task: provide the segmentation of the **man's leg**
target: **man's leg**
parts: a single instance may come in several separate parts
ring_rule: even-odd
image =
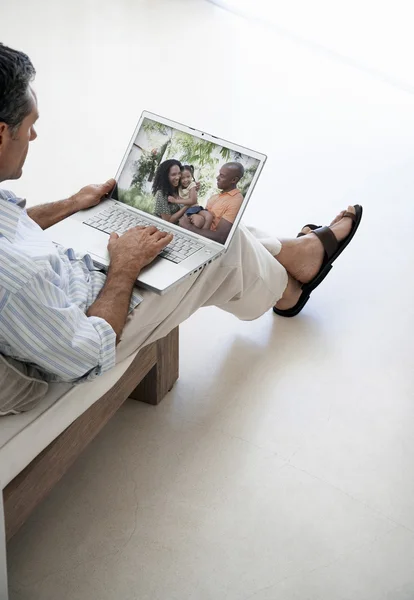
[[[301,284],[308,282],[316,275],[323,261],[324,249],[319,239],[312,233],[296,239],[280,241],[258,231],[240,226],[227,253],[222,256],[198,274],[191,276],[164,297],[147,291],[143,291],[144,301],[129,317],[118,348],[117,360],[120,361],[138,349],[165,336],[201,307],[214,305],[233,314],[243,320],[255,320],[276,304],[278,308],[285,309],[295,305],[301,293]],[[342,213],[332,222],[331,227],[340,242],[351,232],[352,222],[350,218],[342,218]],[[354,211],[353,207],[348,207],[349,212]]]
[[[302,283],[295,279],[287,272],[288,279],[286,288],[282,296],[276,305],[279,309],[284,310],[290,308],[296,304],[301,294]],[[248,229],[253,235],[266,249],[269,253],[279,261],[279,256],[282,250],[282,242],[279,240],[271,236],[267,233],[255,227],[248,227]],[[306,233],[311,231],[308,227],[308,231]]]
[[[118,347],[117,360],[122,360],[139,348],[163,337],[203,306],[217,306],[244,320],[253,320],[269,310],[282,296],[287,286],[288,276],[284,267],[276,261],[271,252],[278,252],[281,248],[280,242],[276,239],[267,238],[272,242],[270,251],[248,230],[241,225],[236,233],[228,251],[197,274],[190,276],[163,297],[145,289],[142,293],[144,300],[129,317]]]

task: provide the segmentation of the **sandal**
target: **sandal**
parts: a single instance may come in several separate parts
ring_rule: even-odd
[[[302,227],[302,230],[305,228],[308,228],[312,230],[313,231],[321,227],[321,226],[316,225],[312,224],[307,224]],[[309,234],[307,234],[302,231],[300,232],[298,233],[297,238],[307,235]]]
[[[345,212],[342,217],[349,217],[353,220],[351,231],[347,237],[342,242],[338,242],[332,230],[328,227],[317,227],[313,225],[307,225],[320,240],[325,250],[325,256],[321,267],[317,275],[309,282],[302,285],[302,293],[296,305],[289,309],[285,310],[280,310],[275,307],[272,309],[277,315],[285,317],[293,317],[299,314],[309,300],[311,292],[315,290],[330,272],[335,261],[352,240],[361,222],[363,210],[361,205],[354,205],[356,213]],[[297,237],[307,235],[300,232]]]

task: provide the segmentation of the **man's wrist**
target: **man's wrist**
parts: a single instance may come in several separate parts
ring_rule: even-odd
[[[74,213],[78,212],[82,208],[79,201],[78,194],[76,193],[68,198],[66,201],[68,205],[68,208],[73,210],[73,214]]]
[[[121,280],[130,285],[133,286],[139,274],[143,267],[139,265],[137,266],[126,263],[123,259],[119,260],[116,258],[111,258],[110,265],[108,271],[108,277]]]

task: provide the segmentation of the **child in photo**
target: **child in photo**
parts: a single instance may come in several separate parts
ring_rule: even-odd
[[[199,229],[210,229],[214,218],[214,215],[210,212],[201,206],[197,205],[190,208],[185,212],[193,226]]]
[[[179,187],[178,192],[182,204],[187,205],[193,205],[197,203],[198,195],[198,187],[194,177],[194,167],[191,165],[183,165],[181,172],[181,178]]]
[[[194,167],[191,165],[185,165],[181,167],[181,172],[180,183],[178,189],[178,197],[170,196],[168,198],[169,203],[178,204],[182,206],[193,206],[197,203],[198,195],[197,191],[198,187],[194,177]]]
[[[194,173],[194,167],[191,165],[184,165],[182,168],[180,184],[178,192],[180,198],[180,202],[184,205],[189,205],[190,207],[186,212],[190,219],[192,225],[200,229],[210,229],[213,219],[213,215],[201,206],[197,205],[198,193],[198,185],[195,180]]]

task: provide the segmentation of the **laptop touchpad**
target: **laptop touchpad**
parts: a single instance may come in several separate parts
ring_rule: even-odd
[[[61,245],[67,248],[72,248],[76,251],[83,252],[87,252],[109,261],[109,256],[107,250],[107,246],[109,239],[109,235],[87,226],[73,219],[64,219],[64,220],[49,228],[45,232],[52,241]]]

